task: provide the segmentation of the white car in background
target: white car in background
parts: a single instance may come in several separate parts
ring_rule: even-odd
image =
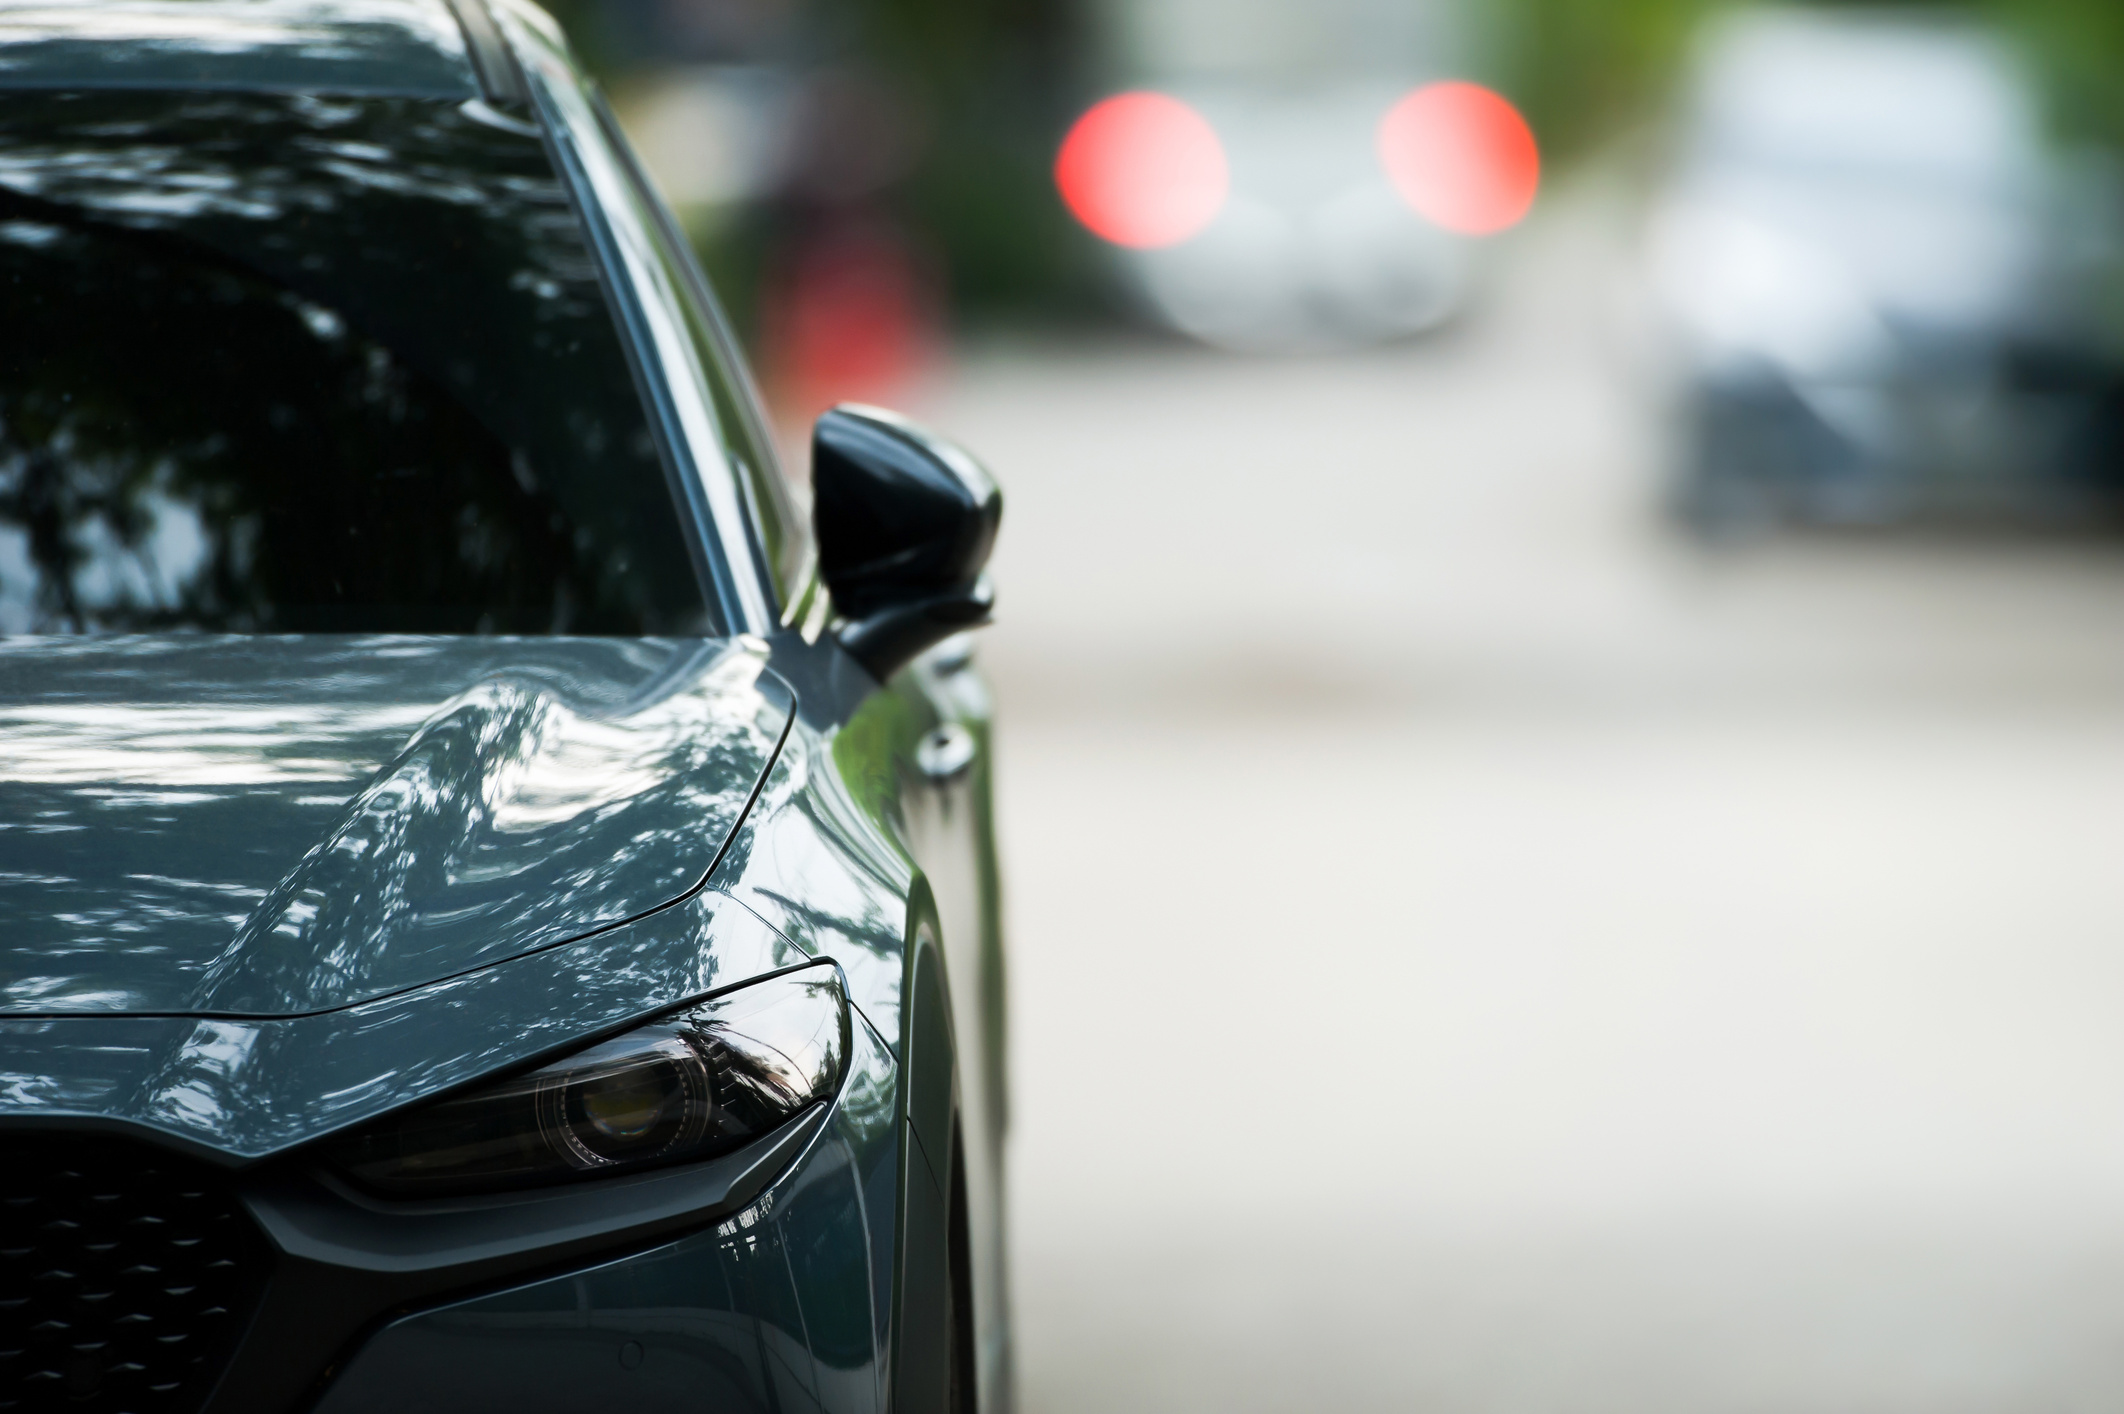
[[[1458,7],[1440,0],[1322,0],[1304,6],[1273,0],[1111,0],[1102,10],[1102,34],[1115,71],[1133,87],[1176,97],[1206,119],[1222,146],[1229,187],[1212,221],[1184,241],[1116,251],[1120,272],[1153,318],[1182,333],[1215,345],[1248,349],[1314,348],[1366,343],[1421,332],[1449,319],[1468,294],[1471,240],[1422,217],[1396,192],[1378,157],[1377,132],[1383,115],[1414,88],[1455,73],[1470,47]]]
[[[1685,439],[1677,506],[1698,527],[1717,531],[1775,522],[1884,523],[1921,515],[2070,519],[2113,508],[2117,500],[2114,442],[2117,372],[2097,293],[2115,252],[2117,223],[2097,169],[2058,160],[2045,141],[2035,85],[2015,55],[1991,32],[1938,17],[1765,11],[1732,16],[1708,30],[1696,58],[1680,163],[1653,216],[1651,281],[1678,353]]]

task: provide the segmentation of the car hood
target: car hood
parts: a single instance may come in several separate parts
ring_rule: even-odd
[[[143,1013],[271,1017],[329,1011],[452,976],[643,915],[699,887],[774,756],[793,703],[764,667],[764,650],[713,640],[173,636],[0,641],[0,1014]]]

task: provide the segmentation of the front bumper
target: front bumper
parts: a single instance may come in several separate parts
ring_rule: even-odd
[[[306,1173],[248,1187],[244,1200],[282,1255],[261,1313],[206,1414],[301,1408],[322,1383],[316,1414],[470,1414],[490,1410],[527,1414],[610,1408],[641,1414],[708,1409],[874,1414],[881,1408],[899,1198],[895,1063],[876,1033],[858,1021],[847,1075],[837,1100],[740,1152],[707,1163],[499,1201],[383,1205]]]
[[[383,1322],[330,1382],[315,1414],[458,1414],[488,1410],[527,1414],[607,1408],[645,1414],[671,1411],[877,1410],[880,1397],[860,1176],[849,1151],[826,1126],[811,1125],[799,1165],[738,1210],[709,1226],[616,1259],[495,1290]]]
[[[710,1162],[592,1185],[463,1202],[381,1203],[306,1167],[260,1177],[239,1189],[245,1206],[278,1252],[258,1315],[206,1407],[210,1414],[295,1408],[370,1327],[413,1306],[684,1231],[743,1208],[814,1141],[828,1117],[817,1112],[746,1149]]]
[[[317,1170],[308,1154],[313,1137],[552,1052],[572,1038],[625,1025],[652,1012],[643,999],[696,995],[809,958],[746,909],[711,890],[649,919],[464,978],[343,1012],[265,1021],[117,1016],[0,1019],[0,1140],[44,1146],[92,1140],[189,1154],[264,1232],[264,1297],[199,1414],[290,1414],[309,1409],[581,1410],[584,1380],[630,1411],[700,1403],[694,1376],[674,1373],[736,1358],[712,1353],[734,1328],[751,1333],[751,1374],[733,1373],[728,1408],[806,1408],[803,1390],[827,1410],[876,1410],[898,1215],[897,1063],[867,1020],[855,1024],[847,1072],[836,1100],[740,1152],[705,1163],[503,1197],[414,1203],[371,1200]],[[550,1292],[565,1292],[572,1332],[565,1340],[549,1331]]]

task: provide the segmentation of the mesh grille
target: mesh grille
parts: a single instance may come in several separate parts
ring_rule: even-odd
[[[71,1414],[175,1414],[196,1409],[215,1383],[257,1301],[270,1261],[265,1243],[242,1210],[224,1176],[206,1166],[144,1146],[45,1134],[0,1140],[0,1411],[66,1410]]]

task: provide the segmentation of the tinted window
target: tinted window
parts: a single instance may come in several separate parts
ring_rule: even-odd
[[[457,105],[423,100],[110,93],[84,96],[12,94],[0,118],[0,632],[145,630],[694,633],[711,627],[699,572],[578,225],[535,135],[484,123]]]

